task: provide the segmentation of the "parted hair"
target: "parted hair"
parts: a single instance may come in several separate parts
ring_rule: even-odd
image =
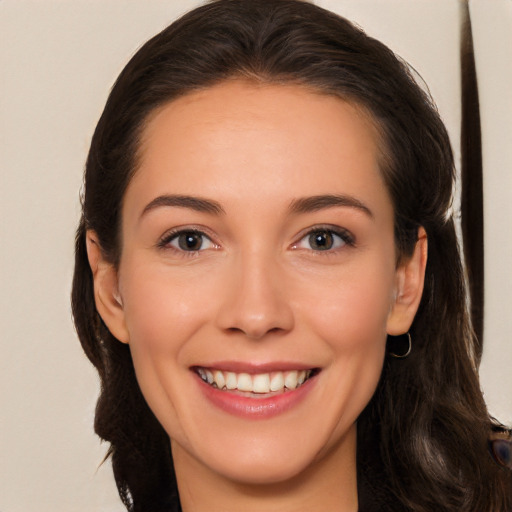
[[[410,331],[414,349],[406,360],[387,356],[376,393],[358,420],[358,485],[377,502],[375,510],[402,510],[418,512],[503,512],[511,510],[511,472],[495,463],[488,450],[488,440],[493,424],[480,391],[475,340],[469,319],[467,291],[451,209],[454,178],[454,162],[447,132],[429,95],[416,82],[408,66],[388,48],[345,19],[312,4],[297,0],[216,0],[183,15],[140,48],[117,78],[95,131],[86,163],[82,201],[83,211],[76,237],[76,256],[72,295],[73,317],[82,346],[99,373],[102,390],[96,407],[95,432],[107,441],[119,494],[129,512],[167,512],[180,510],[169,438],[147,405],[137,383],[129,348],[110,333],[95,308],[92,272],[88,263],[85,238],[87,230],[95,230],[103,255],[116,266],[123,248],[120,233],[122,203],[126,188],[138,167],[139,143],[148,117],[154,110],[179,97],[230,79],[243,78],[266,84],[296,84],[355,103],[369,113],[380,134],[380,169],[394,206],[397,258],[408,258],[415,247],[419,225],[425,228],[428,238],[428,259],[423,297]],[[359,510],[367,511],[362,501]]]

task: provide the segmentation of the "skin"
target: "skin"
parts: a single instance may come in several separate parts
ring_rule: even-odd
[[[426,235],[421,229],[414,255],[398,266],[393,234],[393,207],[378,168],[379,136],[368,115],[350,103],[297,86],[264,85],[234,80],[179,98],[153,113],[143,135],[140,166],[126,191],[122,213],[122,255],[118,269],[103,258],[94,232],[88,232],[89,257],[94,277],[97,309],[113,334],[123,343],[129,343],[138,380],[146,400],[170,436],[182,505],[185,511],[236,510],[254,511],[357,510],[356,467],[356,419],[372,396],[380,376],[385,353],[386,335],[408,332],[421,298],[426,257]],[[263,419],[244,418],[225,412],[206,400],[192,365],[209,366],[221,360],[257,364],[285,362],[320,368],[305,398],[285,413]],[[216,201],[222,213],[152,202],[167,193]],[[185,251],[167,234],[177,227],[204,231],[201,250]],[[336,204],[311,210],[290,208],[298,199],[327,194],[348,197],[354,204]],[[310,231],[340,230],[332,248],[322,251],[311,245]]]

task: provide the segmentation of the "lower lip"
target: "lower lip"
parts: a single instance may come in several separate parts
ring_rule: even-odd
[[[283,392],[267,398],[253,398],[239,395],[217,389],[206,383],[198,376],[197,380],[202,392],[211,403],[222,410],[233,415],[245,418],[254,419],[264,419],[273,417],[281,414],[299,405],[309,393],[314,386],[317,376],[313,376],[296,389]]]

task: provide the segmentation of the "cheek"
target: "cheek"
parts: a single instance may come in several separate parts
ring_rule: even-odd
[[[212,293],[207,284],[187,279],[178,278],[173,273],[146,265],[143,271],[143,265],[126,265],[122,270],[121,291],[131,354],[139,386],[149,406],[165,426],[166,430],[181,438],[186,438],[181,422],[183,418],[183,404],[180,405],[180,398],[186,394],[186,386],[189,370],[183,363],[189,340],[205,325],[211,315]]]
[[[390,272],[383,278],[383,272],[369,272],[367,266],[364,274],[354,273],[351,277],[339,275],[340,286],[319,289],[308,303],[309,307],[304,307],[310,328],[329,348],[331,361],[330,384],[325,393],[329,394],[334,407],[333,395],[338,397],[338,409],[332,416],[334,431],[344,431],[349,423],[354,422],[372,397],[381,375],[386,345],[386,322],[392,303],[394,272]]]
[[[138,383],[149,406],[161,421],[165,419],[166,430],[180,436],[184,435],[179,418],[180,398],[187,390],[182,387],[189,377],[188,368],[183,362],[187,353],[188,342],[207,321],[210,313],[212,291],[201,286],[193,280],[177,279],[169,273],[149,267],[142,271],[142,264],[131,268],[126,266],[124,275],[130,277],[122,282],[122,293],[126,324],[129,334],[129,344]]]
[[[337,279],[331,279],[323,286],[319,281],[314,292],[303,306],[304,313],[322,338],[327,341],[335,351],[346,351],[351,354],[367,351],[371,351],[375,348],[379,350],[386,338],[386,323],[393,303],[394,281],[394,271],[384,272],[376,270],[372,272],[372,266],[367,265],[362,272],[356,271],[337,276]]]
[[[184,341],[191,337],[207,320],[212,304],[212,292],[209,288],[208,283],[196,280],[178,279],[170,273],[148,270],[144,272],[138,270],[131,273],[122,290],[126,323],[130,337],[130,345],[141,346],[152,352],[176,352]]]

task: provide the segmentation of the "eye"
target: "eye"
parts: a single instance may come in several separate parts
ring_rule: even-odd
[[[311,231],[304,236],[298,243],[293,246],[293,248],[307,249],[315,251],[326,251],[338,249],[346,245],[353,245],[353,238],[346,230],[335,230],[323,228],[319,228]]]
[[[180,251],[191,252],[195,252],[212,248],[215,246],[209,237],[200,231],[194,230],[183,230],[181,231],[175,232],[168,235],[163,239],[159,245],[162,247],[170,246]]]

